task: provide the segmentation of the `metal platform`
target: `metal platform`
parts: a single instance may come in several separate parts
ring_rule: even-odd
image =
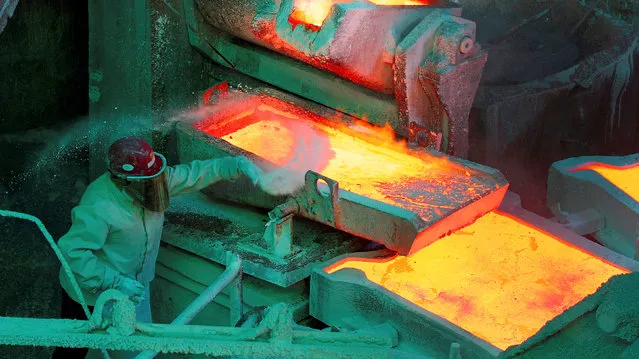
[[[302,219],[295,220],[292,249],[290,255],[283,257],[274,256],[263,239],[264,230],[268,217],[264,211],[213,200],[201,193],[195,193],[171,199],[171,207],[166,213],[168,222],[165,226],[163,237],[164,242],[201,257],[224,265],[227,252],[237,253],[244,259],[244,273],[282,287],[288,287],[309,277],[314,265],[343,254],[361,250],[370,242],[314,222]]]

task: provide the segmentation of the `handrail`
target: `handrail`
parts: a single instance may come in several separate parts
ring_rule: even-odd
[[[242,260],[237,254],[227,253],[226,260],[227,266],[224,272],[208,287],[185,309],[171,323],[171,325],[186,325],[209,304],[227,287],[232,284],[230,309],[231,315],[231,325],[234,325],[233,320],[238,320],[238,313],[241,317],[242,309],[241,281],[242,271]],[[145,351],[136,356],[136,359],[152,359],[159,353],[151,351]],[[233,303],[238,301],[240,303]]]

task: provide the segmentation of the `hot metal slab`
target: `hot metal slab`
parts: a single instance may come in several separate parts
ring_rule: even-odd
[[[437,357],[445,355],[451,342],[461,343],[464,357],[475,358],[494,357],[510,346],[518,345],[537,332],[544,324],[595,291],[612,276],[637,269],[637,263],[566,230],[557,224],[525,212],[511,201],[507,201],[498,212],[491,212],[467,227],[409,257],[374,258],[372,253],[340,258],[314,271],[311,280],[311,315],[331,325],[355,328],[389,320],[403,333],[399,344]]]
[[[177,130],[179,158],[184,161],[230,155],[245,155],[267,170],[286,168],[288,178],[294,178],[310,169],[324,175],[317,178],[307,176],[305,187],[293,195],[299,203],[301,215],[355,235],[380,243],[403,254],[411,253],[434,242],[450,231],[461,227],[498,206],[509,185],[498,171],[466,161],[428,151],[407,148],[375,129],[334,117],[324,117],[270,96],[242,94],[240,99],[222,101],[210,109],[208,118],[193,124],[179,124]],[[246,181],[240,180],[234,183],[222,183],[211,186],[207,193],[220,198],[271,209],[283,203],[288,197],[267,194]],[[314,182],[318,179],[326,180],[334,190],[328,198],[319,194]]]

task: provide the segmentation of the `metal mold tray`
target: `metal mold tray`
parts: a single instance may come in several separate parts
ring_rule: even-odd
[[[595,230],[592,234],[599,242],[616,251],[631,258],[637,258],[637,251],[639,236],[639,153],[627,156],[618,157],[594,156],[571,158],[556,162],[550,167],[548,182],[547,204],[558,219],[566,219],[567,225],[571,225],[571,219],[587,217],[598,222],[596,226],[589,226],[587,232]]]
[[[310,314],[326,324],[351,330],[389,322],[402,334],[400,348],[422,352],[433,357],[444,357],[453,342],[461,345],[463,358],[503,358],[503,350],[541,339],[537,334],[546,324],[597,291],[611,277],[637,270],[638,263],[573,233],[558,224],[526,211],[506,198],[498,211],[488,213],[471,225],[457,231],[410,257],[401,256],[389,251],[356,253],[336,258],[314,269],[311,279]]]
[[[508,184],[502,174],[496,170],[463,160],[419,149],[407,149],[402,153],[391,152],[388,163],[373,162],[386,156],[367,158],[384,151],[378,142],[379,134],[329,113],[316,113],[305,110],[295,102],[291,103],[266,95],[236,94],[227,96],[209,109],[207,118],[193,124],[181,123],[177,125],[177,151],[181,162],[232,155],[245,155],[267,171],[284,170],[291,176],[305,176],[302,187],[290,196],[270,195],[242,179],[232,183],[217,183],[204,192],[213,197],[270,209],[283,204],[292,197],[298,207],[299,215],[328,225],[351,234],[374,241],[402,254],[410,254],[430,244],[450,232],[466,225],[498,206],[507,190]],[[291,156],[281,154],[301,144],[310,144],[311,154],[302,160],[281,159]],[[244,129],[264,123],[268,122],[240,146],[232,144]],[[292,144],[283,145],[270,152],[263,149],[262,142],[271,151],[273,141],[283,144],[287,133]],[[317,160],[327,151],[335,153],[332,158]],[[272,127],[270,122],[286,123],[282,130]],[[341,160],[350,156],[359,161]],[[390,175],[385,166],[394,167]],[[290,166],[291,162],[297,162],[296,169]],[[370,171],[380,176],[371,178]],[[310,159],[310,168],[304,168]]]

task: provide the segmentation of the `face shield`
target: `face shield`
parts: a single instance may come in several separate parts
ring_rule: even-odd
[[[162,160],[162,167],[156,174],[148,176],[123,176],[112,172],[112,178],[118,187],[122,189],[138,203],[147,209],[156,212],[163,212],[169,207],[169,198],[168,185],[166,173],[166,159],[159,152],[154,154]]]

